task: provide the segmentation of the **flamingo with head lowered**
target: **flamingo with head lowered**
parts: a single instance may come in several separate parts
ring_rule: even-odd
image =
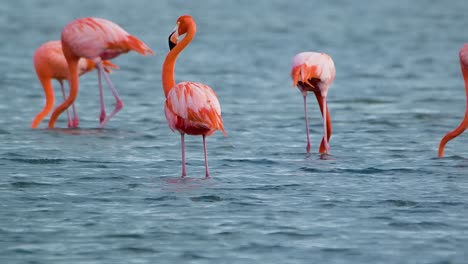
[[[64,99],[66,101],[66,95],[63,83],[64,80],[69,80],[69,74],[67,62],[63,54],[61,42],[58,40],[53,40],[45,43],[38,48],[36,50],[33,57],[34,65],[37,76],[42,85],[45,95],[46,102],[42,111],[36,115],[31,125],[32,128],[37,128],[43,119],[49,114],[53,107],[55,99],[52,83],[52,79],[55,79],[59,82]],[[78,63],[78,72],[79,76],[95,69],[96,65],[92,60],[81,58]],[[79,119],[74,104],[72,104],[73,116],[73,120],[67,108],[68,126],[70,128],[76,128],[79,124]],[[118,66],[108,61],[103,61],[104,69],[106,72],[110,73],[112,68],[118,69]]]
[[[446,134],[441,140],[439,145],[438,156],[443,158],[444,154],[444,150],[445,146],[448,142],[462,133],[468,128],[468,43],[466,43],[461,49],[459,53],[460,63],[461,69],[465,84],[465,88],[467,99],[467,105],[464,118],[458,127],[451,131]]]
[[[196,31],[196,24],[191,16],[185,15],[178,18],[176,27],[169,37],[169,44],[170,50],[164,62],[162,72],[162,84],[166,98],[164,110],[169,127],[174,131],[178,131],[181,136],[182,168],[182,177],[186,177],[185,148],[184,135],[201,135],[203,139],[204,154],[205,162],[205,175],[207,179],[210,175],[208,165],[208,160],[206,144],[206,136],[209,136],[219,129],[226,135],[222,121],[220,104],[214,91],[208,86],[202,83],[190,82],[183,82],[176,84],[174,78],[175,63],[178,56],[187,45],[191,42],[195,35]],[[185,34],[185,37],[179,41],[179,37]]]
[[[54,111],[49,122],[49,128],[53,128],[59,115],[69,107],[75,100],[77,96],[79,84],[79,69],[78,65],[80,58],[85,58],[93,61],[96,65],[99,75],[99,87],[101,103],[100,128],[102,128],[116,113],[122,109],[123,105],[122,101],[112,83],[103,66],[103,60],[109,60],[132,50],[144,55],[149,54],[153,54],[153,51],[142,41],[128,33],[115,23],[101,18],[80,18],[74,20],[64,27],[61,34],[62,49],[68,65],[70,76],[70,94],[66,100]],[[117,104],[111,114],[106,115],[101,77],[104,77],[114,96]]]
[[[291,77],[293,81],[293,85],[298,87],[303,96],[306,128],[307,142],[306,150],[309,155],[311,146],[310,142],[309,129],[306,100],[308,91],[315,93],[323,118],[323,131],[324,135],[319,149],[319,153],[324,154],[329,154],[329,142],[332,132],[330,116],[326,99],[329,87],[331,86],[336,74],[334,63],[330,56],[324,53],[308,52],[303,52],[296,55],[293,60],[293,65],[291,73]]]

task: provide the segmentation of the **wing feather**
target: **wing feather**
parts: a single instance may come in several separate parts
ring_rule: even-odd
[[[333,61],[330,56],[324,53],[310,52],[303,52],[296,55],[293,60],[293,67],[291,73],[291,77],[293,80],[293,86],[296,86],[299,81],[308,83],[309,79],[317,78],[326,83],[330,83],[334,80],[336,72],[335,67]]]
[[[181,118],[187,124],[215,131],[216,130],[222,130],[225,134],[223,123],[221,116],[221,107],[214,91],[208,86],[200,83],[188,82],[183,82],[176,85],[168,94],[166,101],[166,111],[170,111],[174,115]],[[168,117],[171,129],[175,130],[179,129],[176,126],[177,120],[172,120]]]

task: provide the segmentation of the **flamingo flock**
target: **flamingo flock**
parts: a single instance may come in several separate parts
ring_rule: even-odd
[[[99,118],[99,127],[103,128],[123,107],[123,103],[108,74],[119,67],[109,61],[122,54],[134,51],[142,55],[151,55],[155,54],[143,41],[128,33],[118,25],[108,20],[88,17],[73,20],[65,26],[61,33],[61,40],[47,41],[35,51],[33,60],[36,73],[45,93],[45,105],[32,121],[31,128],[37,128],[45,117],[52,111],[55,101],[52,80],[56,79],[60,85],[64,100],[53,112],[49,120],[48,129],[54,128],[58,118],[63,112],[67,111],[68,128],[76,128],[80,125],[75,105],[79,89],[79,76],[96,69],[97,70],[101,112]],[[165,97],[164,111],[169,128],[181,135],[182,177],[187,175],[185,156],[185,135],[202,136],[205,162],[205,177],[210,177],[208,161],[206,138],[218,130],[227,135],[221,115],[221,106],[213,89],[206,84],[187,81],[176,83],[174,79],[175,64],[179,55],[193,39],[196,33],[196,23],[190,15],[183,15],[177,19],[175,29],[168,35],[169,51],[162,66],[162,86]],[[332,126],[327,100],[328,91],[336,75],[335,65],[331,57],[325,53],[311,52],[302,52],[294,56],[292,61],[291,78],[294,86],[298,88],[303,97],[306,137],[306,153],[310,155],[311,147],[307,109],[307,93],[314,92],[323,120],[323,136],[319,149],[320,154],[329,155]],[[468,126],[468,44],[464,44],[459,54],[462,74],[464,78],[467,97],[467,106],[464,119],[458,127],[444,136],[440,142],[438,156],[443,158],[445,145],[451,140],[462,133]],[[113,111],[107,115],[104,100],[102,78],[104,78],[116,101]],[[65,93],[64,81],[69,82],[69,94]],[[67,109],[71,106],[72,114]]]

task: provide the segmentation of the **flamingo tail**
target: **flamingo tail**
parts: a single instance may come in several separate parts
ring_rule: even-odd
[[[129,49],[133,50],[143,55],[151,54],[154,55],[154,52],[142,41],[135,37],[131,35],[129,35],[126,41],[126,45],[127,45]]]

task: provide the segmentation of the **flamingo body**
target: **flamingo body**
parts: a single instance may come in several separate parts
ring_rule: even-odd
[[[134,50],[142,55],[153,54],[150,48],[144,43],[131,35],[115,23],[101,18],[80,18],[82,19],[77,19],[68,24],[62,31],[62,42],[66,43],[72,53],[76,56],[92,59],[97,59],[108,60],[116,57],[121,54]]]
[[[142,41],[131,35],[116,24],[110,21],[99,18],[79,18],[66,25],[62,31],[61,38],[63,52],[67,61],[70,74],[70,95],[65,102],[60,105],[53,113],[49,123],[49,128],[53,128],[58,116],[73,103],[77,96],[79,85],[77,63],[80,58],[85,58],[94,61],[98,70],[99,75],[99,87],[101,103],[100,127],[102,128],[116,113],[122,109],[123,103],[108,76],[104,71],[102,61],[111,59],[116,57],[123,53],[133,50],[143,55],[149,54],[153,54],[152,50]],[[104,77],[114,96],[116,101],[116,107],[110,115],[106,115],[104,104],[102,84],[101,77]]]
[[[307,92],[313,92],[317,99],[323,118],[324,135],[319,150],[320,153],[328,154],[329,150],[328,142],[331,136],[331,121],[326,99],[329,87],[331,86],[336,74],[334,63],[330,56],[324,53],[310,52],[303,52],[298,54],[293,58],[291,74],[293,85],[298,87],[302,94],[304,99],[304,107],[306,128],[307,142],[306,151],[310,154],[310,143],[309,128],[307,112],[307,104],[306,102]]]
[[[48,78],[60,80],[65,80],[69,79],[69,75],[68,66],[65,58],[62,51],[62,46],[60,41],[56,40],[47,42],[42,45],[35,51],[33,59],[36,72],[38,76],[42,76]],[[78,73],[81,77],[81,75],[94,69],[96,64],[93,61],[85,59],[80,59],[78,65],[79,72]]]
[[[451,131],[446,134],[441,140],[439,145],[438,156],[443,158],[444,154],[444,150],[445,146],[448,142],[462,133],[468,128],[468,43],[466,43],[461,49],[459,53],[460,65],[465,84],[466,98],[467,104],[464,118],[458,127]]]
[[[293,81],[293,85],[297,86],[299,82],[301,82],[309,85],[308,89],[311,91],[315,88],[319,89],[322,96],[327,96],[328,90],[334,79],[336,74],[334,63],[330,56],[324,53],[310,52],[303,52],[296,55],[293,60],[293,66],[291,74]],[[313,85],[312,82],[316,79],[317,85]]]
[[[181,82],[171,89],[167,97],[164,110],[169,127],[174,131],[191,135],[212,135],[217,129],[225,132],[221,116],[221,110],[219,102],[213,90],[205,84],[192,82]]]

